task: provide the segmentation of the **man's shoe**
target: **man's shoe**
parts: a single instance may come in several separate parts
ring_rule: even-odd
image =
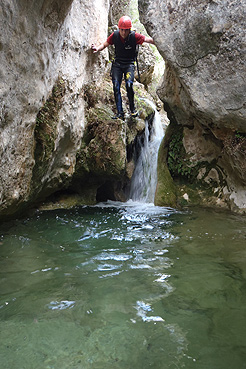
[[[122,112],[118,113],[114,116],[113,115],[112,119],[120,119],[124,120],[125,119],[124,114],[125,113]]]
[[[136,118],[134,117],[138,117],[138,112],[135,108],[131,113],[131,117]]]

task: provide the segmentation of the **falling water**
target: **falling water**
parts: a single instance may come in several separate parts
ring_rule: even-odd
[[[157,182],[157,160],[159,147],[162,139],[164,135],[164,123],[154,105],[151,101],[147,100],[147,102],[152,106],[155,111],[155,114],[150,132],[148,122],[146,119],[145,128],[145,136],[144,141],[142,145],[140,154],[136,163],[135,170],[132,178],[130,192],[130,198],[134,201],[138,201],[146,203],[153,203],[154,199]]]

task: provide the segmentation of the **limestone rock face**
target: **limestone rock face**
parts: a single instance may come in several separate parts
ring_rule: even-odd
[[[154,38],[160,52],[164,59],[169,63],[191,103],[192,107],[183,105],[187,112],[199,113],[204,118],[203,123],[212,123],[218,126],[234,128],[245,131],[246,102],[246,89],[244,81],[245,69],[245,27],[246,3],[242,0],[220,2],[207,0],[181,1],[175,1],[140,0],[141,17],[149,32]],[[163,95],[166,101],[172,96]]]
[[[106,65],[106,51],[96,56],[91,54],[90,45],[94,43],[98,44],[106,39],[109,0],[93,0],[89,2],[85,0],[44,0],[38,1],[24,0],[16,1],[2,0],[0,8],[0,59],[1,63],[0,76],[0,155],[1,163],[0,186],[0,211],[1,215],[14,213],[25,204],[53,191],[73,175],[76,161],[76,156],[85,127],[84,112],[83,85],[89,82],[94,83],[102,78]],[[38,124],[42,129],[42,141],[41,151],[36,139]],[[33,171],[37,163],[45,159],[45,165],[42,170]],[[52,137],[53,141],[51,145],[46,145]],[[51,119],[53,123],[47,122],[47,116]]]
[[[246,211],[246,173],[245,169],[246,151],[245,143],[246,125],[245,44],[246,36],[245,29],[246,3],[242,0],[228,1],[196,0],[192,1],[184,0],[180,1],[176,0],[163,1],[153,0],[139,0],[140,19],[144,24],[148,32],[154,39],[160,53],[166,61],[165,77],[159,89],[159,95],[164,103],[172,125],[185,126],[180,137],[182,146],[182,155],[187,159],[185,164],[191,169],[180,169],[172,176],[175,180],[185,173],[192,172],[192,183],[202,181],[204,185],[210,183],[215,203],[240,211]],[[175,129],[172,137],[170,134],[168,146],[175,136]],[[167,150],[166,161],[169,159]]]

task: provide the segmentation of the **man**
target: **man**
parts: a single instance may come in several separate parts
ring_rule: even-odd
[[[129,16],[124,16],[119,19],[118,26],[119,30],[114,32],[108,37],[106,41],[97,47],[93,43],[91,47],[94,53],[101,51],[110,45],[115,45],[115,59],[112,66],[112,79],[115,101],[116,102],[117,114],[112,118],[116,119],[119,118],[124,120],[124,114],[122,104],[122,99],[120,89],[123,76],[124,76],[127,94],[132,117],[137,117],[138,113],[135,107],[134,100],[134,92],[133,87],[136,53],[136,45],[146,43],[154,44],[153,38],[151,38],[135,32],[131,32],[132,22]]]

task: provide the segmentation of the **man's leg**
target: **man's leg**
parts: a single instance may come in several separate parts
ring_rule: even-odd
[[[113,88],[117,112],[116,116],[113,118],[123,118],[124,120],[124,114],[122,104],[122,99],[120,90],[123,74],[123,72],[118,64],[114,63],[112,67],[112,78]]]
[[[134,92],[133,88],[134,74],[135,68],[134,64],[131,64],[126,67],[124,72],[127,94],[129,102],[130,109],[132,116],[136,117],[138,115],[137,111],[135,107],[134,100]]]

